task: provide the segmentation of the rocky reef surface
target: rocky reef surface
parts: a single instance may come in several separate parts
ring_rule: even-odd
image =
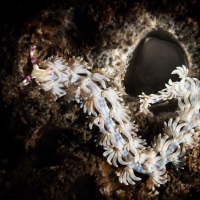
[[[66,199],[73,200],[101,200],[165,199],[191,199],[197,197],[200,191],[200,144],[187,153],[187,160],[184,169],[178,170],[167,164],[168,182],[157,189],[159,193],[150,191],[147,186],[147,178],[144,174],[141,181],[137,182],[134,186],[121,184],[115,174],[116,168],[109,165],[103,155],[103,149],[94,142],[99,130],[95,128],[91,130],[88,128],[87,119],[79,106],[76,102],[67,103],[63,98],[53,101],[46,96],[43,91],[39,90],[34,80],[27,86],[22,85],[23,79],[30,74],[32,67],[29,55],[31,46],[36,45],[37,49],[36,54],[37,60],[41,62],[50,56],[54,55],[63,56],[66,60],[74,56],[81,57],[91,66],[93,70],[100,69],[110,78],[109,86],[117,89],[122,93],[124,102],[129,108],[132,114],[132,118],[138,125],[140,135],[147,140],[149,146],[154,136],[162,132],[163,122],[176,115],[177,101],[164,102],[151,107],[152,113],[148,115],[138,114],[139,100],[133,87],[126,88],[129,83],[126,78],[132,80],[128,73],[132,73],[139,84],[135,86],[140,91],[151,85],[150,91],[156,92],[159,82],[159,72],[139,67],[139,71],[129,70],[129,66],[134,68],[137,63],[146,65],[148,57],[140,47],[134,55],[134,50],[138,49],[138,45],[148,37],[165,40],[176,45],[176,49],[180,47],[181,53],[176,54],[176,62],[184,62],[189,69],[190,76],[200,79],[200,71],[199,67],[200,59],[199,53],[200,49],[200,17],[198,8],[200,4],[199,0],[185,1],[170,1],[164,0],[160,1],[104,0],[63,0],[35,1],[30,3],[22,0],[13,2],[8,1],[0,9],[0,86],[1,90],[0,107],[0,123],[2,128],[0,132],[0,199],[5,200],[25,199],[34,200],[62,200]],[[165,72],[164,81],[170,79],[171,68]],[[138,55],[142,55],[142,61],[136,59]],[[158,74],[149,78],[149,73]],[[162,64],[158,55],[158,64]],[[162,31],[169,33],[167,37]],[[152,46],[145,46],[146,50]],[[10,17],[11,13],[16,17]],[[155,35],[152,31],[158,31]],[[165,60],[169,60],[169,58],[165,56]],[[165,69],[168,63],[164,64]],[[156,58],[152,61],[156,63]],[[169,63],[173,63],[173,58]],[[135,84],[134,80],[131,84]]]

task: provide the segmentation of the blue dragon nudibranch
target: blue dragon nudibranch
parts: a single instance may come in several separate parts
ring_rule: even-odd
[[[174,98],[178,99],[178,115],[175,119],[171,119],[167,122],[164,122],[164,133],[154,138],[154,142],[151,147],[147,147],[144,139],[137,135],[137,124],[130,121],[131,117],[127,108],[123,103],[120,92],[115,89],[107,87],[106,83],[110,80],[100,71],[89,71],[90,67],[80,58],[73,57],[67,61],[61,57],[53,56],[41,62],[41,66],[38,66],[37,62],[34,56],[35,46],[30,49],[30,56],[33,67],[32,73],[23,80],[23,85],[27,85],[34,78],[40,89],[49,92],[51,97],[55,100],[63,96],[68,102],[75,101],[83,108],[83,112],[89,116],[89,128],[92,129],[93,125],[97,126],[101,134],[96,139],[97,144],[103,146],[105,152],[102,154],[107,158],[107,162],[115,167],[122,166],[124,170],[121,170],[116,173],[121,183],[134,185],[136,181],[142,180],[133,173],[136,172],[149,175],[149,186],[152,190],[167,182],[166,164],[170,162],[178,168],[182,168],[185,163],[185,158],[186,150],[194,147],[199,142],[200,106],[200,81],[195,78],[191,78],[187,76],[189,70],[184,66],[178,67],[171,73],[179,75],[180,82],[172,82],[170,79],[165,89],[161,90],[158,94],[145,95],[144,93],[139,96],[141,104],[140,107],[140,112],[147,112],[150,105],[161,100],[166,100]]]

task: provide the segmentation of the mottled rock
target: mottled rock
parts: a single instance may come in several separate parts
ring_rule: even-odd
[[[154,1],[144,0],[139,1],[125,0],[114,1],[110,0],[70,0],[50,1],[36,0],[30,4],[23,0],[10,3],[10,1],[3,2],[8,6],[2,5],[0,15],[0,67],[0,124],[2,129],[0,141],[0,200],[21,200],[25,199],[34,200],[93,199],[104,200],[111,199],[120,200],[147,199],[156,200],[189,199],[195,196],[199,196],[200,189],[199,184],[200,177],[199,146],[188,153],[185,169],[177,171],[169,164],[167,168],[169,181],[160,187],[157,196],[147,188],[146,175],[139,175],[142,179],[133,186],[121,184],[115,174],[117,169],[113,166],[108,164],[103,154],[102,146],[96,147],[94,141],[96,136],[99,132],[98,128],[92,130],[88,128],[86,116],[76,102],[68,103],[61,98],[56,102],[49,101],[33,82],[27,87],[21,87],[21,82],[32,70],[29,57],[29,47],[34,43],[37,47],[37,58],[40,62],[52,55],[59,55],[67,59],[73,56],[81,56],[94,68],[102,69],[110,79],[109,85],[123,91],[122,83],[127,67],[127,55],[139,39],[153,41],[149,38],[155,38],[180,48],[179,42],[183,45],[187,55],[189,71],[195,77],[200,78],[199,65],[200,61],[199,44],[200,39],[199,28],[199,5],[197,0],[187,1],[173,0]],[[171,108],[163,102],[167,112],[160,111],[161,105],[156,105],[151,107],[157,115],[149,116],[139,116],[134,113],[131,120],[137,121],[139,132],[144,139],[145,137],[150,146],[154,136],[162,132],[163,123],[166,119],[173,118],[175,113],[176,101]],[[139,99],[126,94],[124,102],[133,112],[133,108],[138,109]],[[164,30],[173,34],[178,38],[178,42],[159,34],[149,32],[155,30]],[[7,18],[10,13],[16,17]],[[135,57],[130,62],[136,61]],[[142,33],[146,34],[141,38]]]

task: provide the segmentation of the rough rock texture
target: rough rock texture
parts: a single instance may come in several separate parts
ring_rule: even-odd
[[[136,114],[139,103],[138,97],[126,95],[123,81],[133,50],[148,31],[161,29],[170,32],[177,38],[185,52],[188,61],[190,76],[200,78],[200,71],[199,67],[200,59],[199,53],[200,49],[199,8],[199,0],[185,1],[170,1],[164,0],[160,1],[104,0],[81,0],[57,1],[51,0],[47,2],[37,0],[30,3],[22,0],[11,4],[8,0],[1,8],[0,15],[0,85],[1,89],[0,110],[0,122],[1,126],[0,141],[0,200],[21,200],[25,199],[34,200],[55,200],[74,199],[78,200],[109,199],[190,199],[198,195],[200,191],[200,145],[188,152],[187,162],[184,170],[177,171],[171,165],[167,166],[169,180],[167,184],[158,188],[159,195],[149,191],[146,183],[147,177],[143,175],[142,180],[134,186],[127,186],[120,184],[115,174],[116,168],[108,164],[102,154],[103,150],[96,146],[94,142],[98,129],[88,130],[87,120],[82,111],[76,103],[66,103],[62,98],[54,102],[47,98],[34,82],[24,88],[20,82],[31,72],[31,65],[29,57],[29,47],[33,44],[37,46],[36,58],[41,61],[52,55],[59,55],[67,59],[73,56],[80,56],[91,65],[93,69],[100,68],[111,79],[110,86],[115,87],[124,94],[124,100],[132,112],[132,117],[139,126],[139,133],[150,145],[154,135],[162,132],[163,121],[175,116],[176,102],[166,102],[151,108],[154,115],[146,116]],[[15,17],[9,18],[11,12]]]

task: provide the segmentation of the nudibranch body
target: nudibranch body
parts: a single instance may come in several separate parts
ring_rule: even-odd
[[[41,62],[41,68],[38,64],[34,56],[35,47],[31,47],[30,56],[33,67],[31,75],[22,82],[25,86],[31,79],[35,79],[39,87],[50,94],[50,97],[55,100],[63,96],[67,102],[74,101],[80,104],[86,116],[89,116],[89,128],[92,129],[95,124],[99,129],[100,135],[97,136],[96,143],[104,148],[105,152],[103,154],[107,159],[108,163],[117,167],[120,165],[124,169],[117,172],[120,182],[126,184],[133,184],[141,179],[134,174],[135,171],[140,173],[149,175],[149,187],[154,190],[162,184],[167,183],[166,165],[170,162],[174,164],[177,168],[182,168],[185,163],[185,158],[186,150],[194,147],[199,141],[199,110],[200,106],[199,84],[199,80],[187,76],[189,70],[184,66],[178,67],[171,73],[179,75],[180,81],[172,82],[170,79],[165,89],[161,90],[156,96],[155,94],[147,95],[143,94],[139,96],[141,104],[140,108],[140,112],[145,112],[151,104],[157,102],[174,98],[178,99],[178,104],[179,108],[177,117],[164,123],[164,133],[154,138],[154,142],[151,147],[146,147],[146,141],[137,135],[138,127],[136,123],[131,121],[130,113],[122,100],[121,93],[115,89],[106,86],[109,78],[99,71],[89,71],[90,67],[80,58],[73,57],[67,61],[60,57],[53,56]]]

